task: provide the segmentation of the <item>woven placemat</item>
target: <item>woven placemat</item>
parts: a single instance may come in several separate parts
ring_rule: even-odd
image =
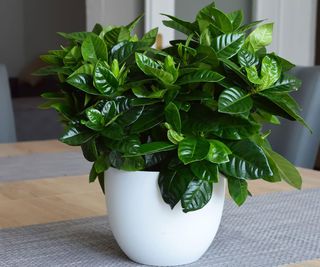
[[[300,192],[277,193],[251,198],[239,209],[232,202],[227,200],[221,225],[217,235],[207,253],[196,263],[188,265],[194,267],[212,267],[216,266],[231,267],[255,267],[264,266],[268,267],[320,258],[320,189],[313,189]],[[129,267],[142,266],[132,262],[121,252],[112,235],[106,217],[96,217],[91,218],[17,228],[0,230],[0,266],[99,266]]]
[[[8,157],[0,157],[0,182],[5,181],[13,181],[33,179],[38,179],[52,177],[81,175],[88,174],[91,167],[91,163],[86,161],[80,152],[62,152],[58,153],[39,153]]]

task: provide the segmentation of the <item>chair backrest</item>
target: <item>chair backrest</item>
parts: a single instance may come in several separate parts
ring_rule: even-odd
[[[275,151],[277,151],[297,166],[308,168],[314,168],[315,163],[320,142],[320,66],[316,66],[312,67],[296,67],[292,73],[302,80],[302,88],[297,93],[293,93],[293,96],[301,106],[302,110],[302,116],[311,128],[314,133],[310,134],[309,130],[300,125],[299,123],[282,120],[280,126],[275,127],[271,127],[272,132],[269,139]]]
[[[7,71],[5,66],[1,64],[0,65],[0,143],[3,143],[16,142],[16,134],[14,117],[11,97],[9,84]]]

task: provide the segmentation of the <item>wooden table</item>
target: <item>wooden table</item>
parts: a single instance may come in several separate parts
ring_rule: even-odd
[[[98,183],[89,184],[87,175],[79,176],[57,177],[13,182],[0,182],[0,228],[15,227],[60,221],[65,220],[76,219],[93,216],[100,216],[106,214],[105,204],[105,200]],[[69,147],[56,141],[38,141],[36,142],[26,142],[11,144],[0,144],[0,158],[31,154],[36,153],[52,153],[68,151],[78,151],[78,148]],[[253,195],[259,195],[274,192],[281,192],[293,190],[293,188],[284,183],[272,184],[261,181],[251,181],[249,186]],[[320,172],[304,169],[298,169],[303,177],[303,189],[314,188],[320,188]],[[320,266],[320,259],[296,264],[289,266],[299,267]]]

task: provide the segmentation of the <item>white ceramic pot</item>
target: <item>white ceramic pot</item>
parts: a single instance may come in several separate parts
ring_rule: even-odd
[[[105,185],[108,216],[113,234],[117,242],[126,255],[132,260],[141,264],[163,266],[170,266],[187,264],[198,260],[207,251],[215,236],[219,226],[222,214],[225,196],[225,179],[221,177],[220,182],[214,185],[213,196],[209,203],[205,207],[200,210],[183,214],[180,202],[173,210],[162,199],[158,185],[158,172],[127,172],[110,168],[106,173]]]

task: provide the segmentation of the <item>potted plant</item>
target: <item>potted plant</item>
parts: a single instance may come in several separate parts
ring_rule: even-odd
[[[243,205],[249,193],[247,180],[263,179],[267,182],[285,181],[296,188],[301,189],[301,178],[297,170],[284,158],[272,150],[267,140],[270,131],[262,132],[263,123],[279,124],[278,116],[306,124],[298,114],[299,106],[289,94],[300,86],[300,81],[287,72],[295,65],[273,53],[268,53],[265,47],[271,43],[273,25],[259,22],[242,25],[243,15],[241,10],[226,14],[211,4],[198,12],[194,22],[188,22],[169,15],[164,24],[185,34],[185,40],[172,40],[171,46],[160,51],[152,48],[157,36],[157,29],[150,30],[140,39],[131,33],[141,17],[126,26],[113,26],[103,27],[97,23],[92,32],[59,33],[71,43],[41,57],[49,66],[37,71],[42,75],[59,75],[61,89],[59,93],[46,93],[42,96],[49,101],[42,107],[57,109],[67,130],[60,140],[70,146],[81,146],[85,158],[93,163],[89,178],[90,182],[99,181],[102,188],[106,190],[108,213],[113,234],[123,251],[134,261],[152,265],[174,265],[190,263],[198,259],[207,250],[217,231],[222,213],[226,183],[232,199],[239,205]]]

